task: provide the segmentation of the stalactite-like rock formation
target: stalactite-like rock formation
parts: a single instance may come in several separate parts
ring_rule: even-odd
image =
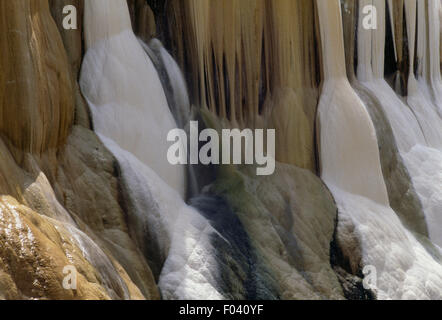
[[[31,1],[21,0],[17,1],[1,1],[0,6],[2,36],[0,42],[2,57],[0,68],[2,76],[0,91],[1,110],[0,117],[0,128],[2,132],[18,149],[35,153],[41,153],[49,149],[59,147],[66,139],[72,124],[74,110],[73,97],[73,84],[71,80],[67,56],[55,24],[50,14],[48,2],[39,0]]]
[[[220,1],[193,0],[184,2],[172,1],[169,5],[170,22],[169,29],[172,46],[176,51],[175,55],[185,70],[190,76],[189,80],[193,103],[216,114],[222,119],[228,119],[232,127],[276,128],[278,133],[277,160],[315,171],[314,140],[314,122],[317,100],[317,50],[314,25],[315,15],[313,2],[308,0],[296,1],[270,1],[262,0],[238,1],[234,0]]]
[[[154,13],[151,8],[148,4],[146,0],[128,0],[128,4],[131,16],[132,24],[134,32],[144,41],[147,42],[151,39],[155,37],[157,34],[155,19]]]
[[[0,236],[2,250],[0,256],[0,297],[8,299],[37,298],[42,299],[129,299],[158,298],[159,294],[153,280],[149,267],[130,237],[124,218],[123,204],[119,202],[118,169],[113,158],[89,128],[88,112],[76,82],[83,54],[82,49],[81,24],[82,8],[80,0],[75,3],[79,12],[80,31],[67,31],[62,28],[62,9],[65,2],[51,1],[51,13],[47,0],[30,1],[0,1],[1,31],[5,36],[0,39],[2,49],[0,93],[3,113],[1,128],[0,190],[2,197]],[[78,270],[78,291],[66,290],[62,287],[65,267],[72,265]]]
[[[343,20],[345,47],[346,57],[347,75],[352,85],[365,104],[375,126],[379,147],[382,169],[388,191],[390,203],[392,207],[409,227],[423,234],[428,234],[427,228],[423,215],[422,206],[414,189],[411,179],[398,150],[391,126],[381,106],[380,102],[376,96],[359,83],[356,77],[355,71],[356,39],[356,30],[352,28],[358,19],[360,6],[358,2],[349,0],[343,2]]]
[[[82,96],[77,82],[84,52],[82,35],[83,31],[83,16],[84,0],[77,0],[73,1],[65,0],[50,0],[49,5],[50,5],[51,13],[55,21],[62,38],[64,46],[66,50],[71,67],[72,81],[74,85],[75,103],[75,123],[80,124],[86,127],[90,127],[91,123],[88,109]],[[64,20],[63,10],[66,5],[73,5],[77,10],[77,31],[67,30],[63,29],[63,18]]]
[[[0,299],[442,299],[442,217],[442,91],[441,0],[13,0],[0,0],[0,239]],[[276,129],[276,165],[272,176],[256,176],[254,165],[170,166],[167,160],[167,134],[177,126],[189,134],[189,121],[195,119],[205,122],[200,128]],[[67,31],[63,26],[65,5],[77,8],[77,29]],[[66,266],[77,271],[77,290],[65,289]],[[365,267],[376,268],[376,285],[367,289],[363,284]],[[364,27],[368,5],[376,6],[377,28]]]

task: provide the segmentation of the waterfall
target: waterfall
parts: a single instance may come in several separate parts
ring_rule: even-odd
[[[435,110],[439,115],[439,122],[442,118],[442,87],[439,55],[440,39],[439,35],[440,25],[439,16],[438,12],[441,5],[439,1],[435,0],[431,1],[418,1],[418,15],[417,19],[418,23],[417,46],[417,59],[418,63],[417,70],[417,77],[419,82],[420,88],[425,95],[425,99],[429,101]],[[442,125],[438,123],[440,128]]]
[[[423,92],[422,87],[428,92],[428,86],[426,80],[420,81],[420,87],[414,75],[414,56],[416,39],[417,39],[417,46],[418,60],[422,62],[419,68],[423,79],[426,78],[428,72],[426,70],[431,67],[431,60],[429,54],[427,37],[429,33],[426,27],[429,21],[426,17],[426,1],[418,1],[418,11],[416,6],[417,4],[416,0],[407,0],[405,3],[407,30],[408,35],[409,59],[408,93],[407,102],[414,113],[421,127],[427,142],[429,146],[437,149],[442,150],[442,119],[438,116],[437,109],[433,104],[431,100],[427,98]],[[418,33],[416,38],[416,19],[418,18]],[[385,31],[379,35],[385,39]],[[419,17],[415,15],[419,11]]]
[[[409,73],[408,104],[402,101],[384,79],[385,17],[385,2],[381,0],[361,0],[359,16],[361,25],[363,16],[362,7],[369,3],[375,4],[379,14],[377,30],[369,30],[359,29],[358,38],[358,72],[357,76],[362,85],[368,89],[378,100],[390,123],[401,155],[410,174],[414,186],[423,205],[427,226],[432,240],[442,246],[440,227],[442,223],[442,218],[439,214],[442,196],[442,190],[438,187],[442,182],[440,174],[442,167],[442,158],[439,149],[442,142],[442,125],[432,103],[421,91],[413,74],[413,67]],[[415,24],[416,16],[412,14],[417,11],[413,1],[406,1],[407,28],[409,35],[409,51],[414,52]],[[411,52],[410,64],[412,67],[414,59]],[[421,37],[426,35],[421,32]],[[417,46],[422,48],[422,43]]]
[[[423,245],[404,227],[394,211],[390,208],[386,189],[381,170],[376,134],[373,125],[363,103],[353,91],[346,79],[340,4],[339,0],[317,0],[323,55],[324,79],[318,113],[319,128],[321,172],[322,177],[332,192],[338,205],[339,215],[338,233],[342,232],[352,224],[362,248],[362,266],[373,266],[377,273],[377,283],[372,289],[379,299],[442,298],[439,288],[442,284],[442,267]],[[359,30],[359,62],[366,66],[358,66],[358,76],[364,84],[375,89],[380,101],[387,101],[390,110],[385,110],[390,120],[397,114],[402,119],[413,119],[412,114],[407,112],[405,104],[398,104],[393,91],[387,91],[388,86],[375,77],[382,77],[380,65],[376,61],[383,59],[383,55],[376,54],[371,57],[371,42],[375,52],[382,47],[376,38],[372,40],[370,33]],[[400,148],[412,148],[416,140],[426,143],[415,118],[406,127],[411,133],[406,135]],[[385,30],[385,22],[379,19],[378,24],[380,31]],[[374,2],[362,0],[360,4],[369,4]],[[392,124],[393,128],[397,128],[400,123]],[[375,1],[376,5],[381,5],[383,1]],[[440,249],[435,250],[440,258]],[[393,108],[404,108],[399,111]]]
[[[97,271],[97,275],[112,299],[129,299],[129,293],[126,285],[110,260],[94,241],[81,231],[69,224],[65,223],[62,227],[66,228],[80,250],[82,254],[91,264]],[[73,254],[66,253],[68,257]]]
[[[169,107],[159,76],[150,58],[132,32],[126,0],[88,0],[85,4],[85,29],[88,49],[82,67],[81,86],[92,110],[95,130],[104,144],[117,159],[121,172],[124,199],[128,210],[128,223],[133,237],[147,259],[164,297],[168,299],[219,299],[223,298],[217,287],[216,275],[218,274],[215,250],[211,244],[212,234],[216,233],[208,221],[195,209],[184,203],[184,173],[182,169],[167,165],[166,139],[168,130],[178,127]],[[170,83],[171,109],[176,111],[177,121],[184,121],[189,114],[189,104],[183,78],[179,78],[179,69],[163,48],[156,47]]]
[[[334,188],[361,195],[381,204],[388,206],[389,202],[385,184],[383,180],[375,129],[368,113],[363,103],[347,81],[344,54],[343,35],[341,21],[341,14],[338,1],[326,1],[318,0],[318,9],[320,17],[321,35],[323,49],[324,81],[322,88],[322,93],[318,109],[318,114],[320,141],[321,173],[323,180]]]
[[[142,47],[149,56],[154,64],[159,74],[168,101],[169,107],[180,129],[185,129],[188,137],[190,136],[189,129],[190,120],[193,120],[187,87],[184,77],[178,65],[159,40],[154,38],[147,44],[140,40]],[[200,189],[198,182],[196,171],[197,171],[193,165],[187,165],[187,198],[195,196],[199,193]],[[190,141],[188,139],[188,145],[190,145]],[[188,163],[190,163],[190,159],[188,159]]]
[[[420,126],[415,116],[408,106],[404,104],[384,79],[384,59],[385,25],[381,17],[385,18],[385,6],[382,1],[376,3],[380,17],[378,20],[378,29],[373,32],[370,30],[365,30],[361,27],[359,28],[358,39],[358,55],[362,57],[366,56],[366,59],[358,59],[357,76],[362,85],[366,87],[378,97],[389,120],[396,138],[396,141],[400,150],[406,152],[410,150],[414,145],[419,144],[426,145],[427,143]],[[372,3],[372,0],[363,0],[360,7],[367,3]],[[359,15],[361,22],[363,17],[362,8],[361,7]],[[372,46],[372,43],[376,44]]]
[[[218,299],[249,296],[278,297],[278,290],[285,288],[282,278],[291,267],[299,271],[295,282],[314,298],[322,295],[313,292],[317,282],[304,273],[303,254],[297,252],[297,234],[291,234],[283,223],[268,233],[277,239],[266,245],[274,250],[281,244],[290,259],[277,257],[263,246],[264,236],[256,235],[260,228],[246,219],[252,217],[247,211],[258,208],[272,219],[271,209],[256,201],[248,202],[224,191],[225,198],[208,193],[190,200],[195,208],[184,203],[186,177],[184,168],[167,166],[166,132],[176,127],[184,128],[191,117],[190,100],[185,79],[174,59],[156,38],[148,44],[138,41],[132,31],[126,1],[87,0],[85,7],[85,30],[87,50],[83,64],[80,85],[91,108],[95,131],[118,161],[123,198],[127,209],[130,232],[149,264],[165,299]],[[320,171],[321,177],[334,196],[339,212],[337,233],[353,230],[361,247],[361,260],[351,262],[361,267],[372,266],[377,270],[377,285],[371,289],[378,298],[442,298],[439,288],[442,284],[442,251],[430,242],[442,245],[441,225],[442,191],[437,188],[442,184],[442,130],[440,113],[440,62],[438,58],[439,5],[432,1],[405,0],[402,6],[381,0],[358,0],[357,80],[379,103],[392,130],[400,159],[404,161],[422,205],[431,242],[423,240],[424,236],[408,229],[391,206],[383,169],[376,125],[369,112],[368,102],[355,91],[347,77],[342,16],[339,0],[316,0],[322,49],[323,78],[317,116]],[[311,118],[314,112],[302,104],[312,105],[316,95],[313,77],[303,74],[316,68],[303,65],[309,50],[295,44],[300,43],[309,48],[312,30],[286,33],[298,27],[290,13],[313,15],[313,9],[305,3],[281,0],[278,5],[263,1],[241,3],[233,2],[190,1],[182,6],[190,23],[189,49],[197,57],[190,61],[193,97],[202,109],[235,126],[286,128],[279,140],[309,151],[314,124]],[[404,53],[403,43],[394,40],[395,57],[399,61],[408,60],[407,98],[399,97],[384,78],[387,2],[394,38],[400,37],[401,25],[407,27],[408,55]],[[282,150],[281,161],[310,169],[315,155]],[[376,5],[378,28],[374,30],[363,29],[365,5]],[[237,180],[233,170],[213,184],[221,189]],[[237,277],[243,271],[248,279],[237,287],[223,277]],[[395,21],[398,9],[405,13],[405,21]],[[270,261],[285,267],[279,272]],[[253,178],[243,189],[253,189]],[[283,184],[277,174],[274,185]],[[234,223],[235,232],[225,230]],[[224,20],[228,15],[232,23],[227,25]],[[295,288],[297,284],[289,283],[286,288]],[[415,46],[417,64],[414,76]],[[324,287],[326,294],[337,294]],[[252,272],[263,281],[253,279]],[[193,181],[192,170],[187,178]],[[248,240],[249,233],[257,238]],[[253,4],[253,15],[248,6]],[[115,286],[115,279],[108,284]]]
[[[132,153],[141,161],[158,173],[164,181],[174,188],[184,197],[185,189],[185,178],[184,169],[178,166],[169,165],[167,158],[167,133],[178,126],[169,110],[166,97],[158,75],[150,59],[141,46],[132,31],[128,8],[126,0],[115,0],[111,1],[101,0],[87,0],[85,4],[84,25],[87,51],[84,58],[81,72],[80,85],[84,96],[88,102],[91,109],[94,127],[95,131],[113,140],[122,148]]]
[[[158,72],[164,89],[166,93],[166,97],[168,101],[169,107],[177,123],[179,128],[183,128],[189,123],[191,114],[189,97],[188,95],[187,86],[183,75],[178,65],[159,40],[154,38],[147,44],[140,42],[144,49],[151,59],[154,64],[156,69]]]
[[[135,156],[123,149],[105,136],[100,136],[101,139],[118,160],[123,175],[122,179],[126,189],[127,199],[130,210],[129,223],[138,245],[146,256],[158,281],[163,297],[167,299],[219,299],[224,297],[218,292],[215,276],[217,274],[215,250],[211,245],[211,235],[215,232],[207,220],[200,215],[198,211],[186,205],[179,193],[166,184],[153,170],[138,160]]]

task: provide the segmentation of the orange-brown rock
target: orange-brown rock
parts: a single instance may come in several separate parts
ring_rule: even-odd
[[[130,12],[132,23],[133,29],[136,35],[141,38],[144,42],[148,42],[149,40],[157,36],[156,28],[155,17],[153,12],[146,0],[128,0],[128,5]]]
[[[120,196],[117,163],[93,132],[89,130],[88,110],[79,90],[76,81],[82,58],[81,24],[82,0],[73,1],[23,0],[12,1],[0,0],[0,30],[5,36],[0,39],[0,182],[0,299],[156,299],[160,296],[148,264],[130,237]],[[79,30],[66,31],[62,27],[62,10],[65,4],[76,4],[79,15]],[[62,288],[63,268],[70,264],[78,269],[78,290],[70,291]]]
[[[0,39],[0,49],[2,57],[0,61],[0,73],[2,77],[0,84],[0,131],[10,139],[13,144],[21,150],[36,153],[41,153],[51,148],[56,148],[64,142],[68,135],[73,118],[74,111],[73,86],[70,75],[67,56],[59,33],[49,11],[48,1],[44,0],[27,0],[7,1],[1,0],[0,5],[0,31],[3,35]]]

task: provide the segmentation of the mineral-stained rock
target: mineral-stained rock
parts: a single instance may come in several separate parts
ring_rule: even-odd
[[[344,297],[341,287],[335,274],[330,265],[330,244],[333,238],[337,209],[329,192],[319,179],[309,171],[284,164],[278,164],[274,175],[266,177],[257,177],[249,169],[241,170],[223,168],[224,172],[211,189],[217,195],[225,199],[235,212],[244,226],[259,262],[255,268],[262,279],[258,281],[262,291],[274,288],[281,299],[340,299]]]
[[[3,35],[0,39],[0,49],[1,53],[0,68],[1,79],[0,84],[0,130],[21,150],[40,153],[51,148],[55,148],[63,143],[67,137],[73,118],[74,111],[73,86],[70,75],[68,61],[60,35],[50,14],[47,0],[0,1],[0,31]]]
[[[78,74],[81,66],[83,51],[82,46],[83,12],[84,0],[49,0],[50,10],[61,36],[73,71],[76,77]],[[77,10],[77,30],[67,30],[63,28],[63,20],[66,16],[63,12],[64,7],[69,5],[74,6]]]
[[[5,298],[16,299],[36,298],[41,299],[110,299],[109,295],[103,284],[99,282],[97,272],[81,254],[81,249],[70,239],[69,234],[63,227],[54,225],[51,220],[40,215],[26,207],[21,205],[14,198],[2,196],[0,200],[0,292]],[[77,290],[67,290],[63,288],[63,280],[65,276],[63,272],[64,267],[74,265],[78,271]]]
[[[101,142],[93,132],[80,126],[75,126],[72,133],[58,159],[57,175],[53,183],[56,187],[58,198],[70,213],[85,223],[99,238],[98,242],[108,249],[124,268],[134,282],[148,299],[159,299],[159,293],[148,264],[131,238],[126,223],[125,211],[120,200],[119,171],[118,165],[113,156],[106,150]]]
[[[128,6],[130,11],[133,29],[135,33],[138,37],[145,42],[147,42],[156,36],[156,26],[154,13],[148,4],[147,0],[128,0]]]
[[[9,299],[27,298],[50,299],[130,299],[159,298],[159,294],[148,265],[129,236],[122,207],[119,202],[118,165],[93,132],[89,130],[88,112],[76,82],[82,58],[82,35],[81,31],[82,1],[51,1],[51,14],[47,0],[0,1],[0,31],[6,35],[0,39],[1,52],[0,65],[0,193],[8,196],[0,199],[0,298]],[[66,30],[62,29],[63,7],[68,4],[76,5],[79,15],[79,30]],[[63,268],[71,263],[79,271],[78,290],[73,292],[62,288]],[[75,109],[76,124],[82,125],[72,127]]]
[[[91,127],[91,121],[88,108],[80,91],[77,81],[83,57],[83,40],[82,36],[83,32],[83,20],[84,0],[49,0],[51,12],[62,38],[64,46],[66,50],[71,69],[72,81],[74,86],[75,102],[75,123],[87,127]],[[66,30],[63,26],[63,20],[66,16],[63,12],[64,7],[68,5],[72,5],[76,8],[77,16],[77,30]]]
[[[356,52],[355,45],[355,40],[356,32],[353,28],[356,22],[357,14],[357,8],[354,1],[345,1],[346,10],[343,11],[343,20],[344,30],[348,30],[344,34],[346,53],[346,59],[347,75],[353,87],[366,106],[375,127],[378,141],[381,164],[391,206],[409,228],[423,235],[428,235],[428,230],[426,225],[422,206],[414,188],[411,178],[398,149],[391,125],[382,109],[379,100],[372,92],[360,84],[356,78],[354,65]]]
[[[276,160],[316,172],[316,163],[314,149],[314,138],[315,118],[318,95],[317,72],[317,54],[314,25],[315,13],[312,0],[249,1],[226,0],[222,1],[167,1],[167,19],[172,50],[187,77],[191,100],[197,107],[209,110],[223,119],[228,119],[232,127],[249,128],[275,128],[277,137]]]

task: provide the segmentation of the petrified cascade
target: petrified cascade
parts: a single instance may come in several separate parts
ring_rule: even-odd
[[[317,0],[323,50],[324,80],[323,89],[319,107],[320,150],[322,177],[332,191],[339,207],[338,242],[351,229],[350,225],[354,225],[355,235],[360,241],[362,248],[361,261],[363,265],[372,265],[376,268],[378,278],[377,285],[372,289],[378,298],[440,298],[440,293],[432,289],[440,286],[442,279],[442,268],[426,250],[402,224],[394,212],[389,206],[388,197],[381,170],[375,130],[362,102],[357,98],[353,99],[351,104],[347,104],[350,100],[342,100],[356,95],[350,86],[346,86],[342,28],[339,1]],[[372,146],[370,164],[351,157],[359,153],[362,146]],[[403,282],[403,277],[396,277],[391,271],[400,269],[407,274],[404,286],[399,290],[398,284]],[[425,272],[431,271],[432,282],[427,282]],[[330,144],[343,148],[335,154],[335,149],[329,149]],[[356,143],[355,139],[361,139],[365,144]],[[368,171],[372,176],[363,178]],[[341,132],[347,132],[345,140]],[[404,257],[408,262],[404,268]],[[341,172],[344,178],[334,172]],[[344,107],[345,113],[338,111]],[[360,61],[364,63],[363,53]],[[345,171],[349,172],[349,176],[345,176]],[[327,110],[335,110],[328,114]],[[340,113],[347,117],[339,117]],[[347,164],[341,168],[339,164]],[[339,94],[345,90],[345,95]],[[397,290],[391,291],[392,286]],[[377,188],[370,191],[370,187]],[[366,74],[369,80],[370,74]],[[361,130],[364,126],[367,130]],[[387,240],[381,240],[384,236]],[[352,260],[358,257],[352,256]]]
[[[442,299],[442,91],[441,0],[0,0],[0,107],[0,299],[384,299]],[[276,160],[274,174],[257,177],[255,164],[170,166],[166,156],[172,143],[166,140],[171,129],[181,128],[188,133],[190,120],[199,120],[199,129],[276,129]],[[64,29],[64,6],[73,5],[77,8],[78,29]],[[77,289],[65,289],[66,267],[77,272]],[[376,28],[367,27],[367,5],[376,8]]]
[[[171,187],[176,188],[184,197],[185,187],[184,170],[177,166],[170,166],[167,159],[167,135],[169,131],[177,126],[169,110],[166,98],[155,68],[133,33],[126,0],[119,0],[109,2],[100,0],[85,2],[85,35],[87,51],[83,63],[80,83],[82,91],[90,106],[92,112],[95,131],[113,140],[124,149],[136,155],[143,162],[155,170]]]

